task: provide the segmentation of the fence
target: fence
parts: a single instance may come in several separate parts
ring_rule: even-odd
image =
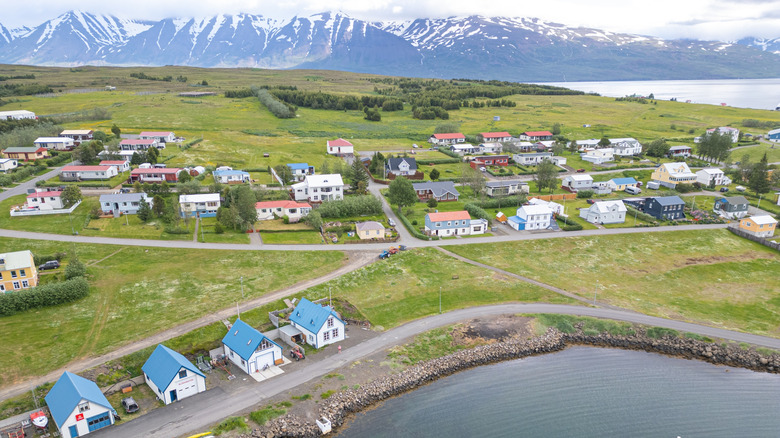
[[[532,195],[528,194],[527,196],[547,201],[564,200],[562,199],[571,200],[576,199],[577,195],[573,193],[568,193],[566,194],[562,194],[540,195]]]
[[[14,217],[19,216],[37,216],[41,215],[64,214],[70,214],[82,203],[79,201],[68,209],[41,210],[26,210],[28,211],[20,210],[10,210],[10,216]]]
[[[746,238],[753,241],[778,251],[780,251],[780,243],[776,243],[764,238],[756,236],[738,228],[738,226],[728,225],[728,230],[737,235],[741,237]]]

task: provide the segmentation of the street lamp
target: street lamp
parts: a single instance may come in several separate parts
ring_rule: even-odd
[[[241,276],[240,279],[241,289],[242,295],[242,299],[244,299],[244,295],[243,280],[243,276]]]
[[[70,223],[72,230],[72,234],[75,235],[76,235],[75,229],[74,229],[72,221],[72,216],[70,212],[69,213],[69,217]]]
[[[442,289],[440,286],[439,297],[439,312],[441,315],[442,311]]]

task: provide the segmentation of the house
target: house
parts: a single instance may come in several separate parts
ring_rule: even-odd
[[[294,181],[302,181],[306,175],[315,175],[315,170],[314,166],[310,166],[306,163],[288,163],[287,165],[290,169],[292,173]]]
[[[98,164],[101,166],[116,166],[118,173],[126,172],[130,170],[130,165],[129,161],[125,160],[103,160]]]
[[[331,140],[327,141],[327,152],[329,155],[333,155],[341,157],[354,155],[354,146],[348,141],[341,138],[336,139],[338,140]]]
[[[491,166],[499,166],[504,167],[508,166],[510,157],[507,155],[483,155],[474,157],[470,161],[470,165],[474,170],[480,167]]]
[[[202,392],[206,391],[205,375],[194,365],[181,354],[159,343],[142,367],[145,381],[149,387],[162,402],[166,405]]]
[[[642,212],[661,220],[677,220],[685,218],[684,210],[685,204],[683,200],[678,196],[667,196],[663,197],[633,198],[622,199],[624,203]]]
[[[596,202],[586,209],[584,208],[580,210],[580,217],[591,223],[598,224],[603,224],[624,223],[626,215],[627,209],[625,205],[622,201],[618,200],[616,201],[600,201]]]
[[[338,314],[328,306],[323,306],[312,302],[303,297],[288,317],[293,327],[301,331],[304,336],[307,343],[317,348],[341,341],[345,339],[345,324]]]
[[[625,191],[626,187],[634,187],[634,188],[638,187],[638,183],[635,178],[631,177],[625,177],[623,178],[613,178],[607,181],[607,186],[613,191]]]
[[[176,137],[173,132],[163,131],[144,131],[139,134],[139,138],[142,140],[153,140],[162,145],[161,148],[165,148],[165,143],[174,142],[176,141]]]
[[[435,236],[446,236],[469,235],[471,231],[470,225],[471,217],[467,211],[454,211],[451,212],[428,213],[425,217],[425,233]]]
[[[767,139],[775,142],[780,141],[780,129],[776,129],[768,132]]]
[[[9,158],[4,158],[0,159],[0,171],[4,172],[5,173],[18,167],[18,160]]]
[[[580,155],[582,160],[590,162],[594,164],[602,164],[608,162],[614,161],[614,148],[604,148],[602,149],[598,149],[588,150]]]
[[[528,199],[528,205],[543,205],[548,207],[554,215],[560,215],[564,214],[564,206],[560,204],[553,201],[548,201],[533,197]]]
[[[37,147],[45,148],[49,150],[65,151],[74,149],[75,145],[74,140],[68,137],[39,137],[34,141],[34,145]]]
[[[772,237],[774,234],[776,227],[778,221],[768,215],[759,215],[741,219],[739,223],[739,229],[756,236],[765,238]]]
[[[38,274],[34,260],[33,254],[28,250],[14,252],[0,253],[0,293],[6,293],[12,291],[34,287],[38,285]]]
[[[155,147],[160,148],[159,144],[156,140],[152,139],[122,139],[119,145],[119,149],[123,151],[145,151],[151,147]]]
[[[385,161],[385,175],[393,174],[397,176],[406,176],[415,175],[417,171],[417,164],[415,158],[391,158]]]
[[[61,198],[62,191],[56,190],[36,190],[36,191],[27,195],[26,202],[26,208],[31,208],[41,210],[55,210],[64,208],[63,202]]]
[[[11,111],[0,111],[0,121],[14,120],[33,119],[38,119],[34,112],[23,110],[13,110]]]
[[[95,165],[70,165],[62,168],[59,177],[61,181],[103,180],[107,180],[118,175],[117,167],[111,165],[107,166]]]
[[[282,347],[252,327],[238,318],[225,336],[222,341],[225,356],[238,367],[248,374],[259,372],[265,368],[279,364],[283,362]]]
[[[651,179],[658,182],[665,187],[671,188],[675,188],[677,184],[684,183],[690,184],[696,181],[697,177],[696,174],[692,173],[687,164],[683,162],[676,162],[674,163],[663,163],[651,174]]]
[[[514,230],[537,230],[549,228],[553,219],[553,212],[547,205],[524,205],[517,209],[516,215],[509,218],[507,222]]]
[[[452,181],[430,181],[432,182],[413,183],[413,187],[420,201],[426,201],[433,198],[440,202],[451,201],[458,201],[459,193]]]
[[[465,142],[465,135],[461,133],[439,133],[437,134],[433,134],[428,140],[429,143],[440,146],[451,145]]]
[[[739,139],[739,133],[740,133],[739,129],[734,128],[730,127],[720,127],[716,128],[706,129],[708,134],[712,133],[717,132],[722,135],[730,135],[732,143],[737,143]]]
[[[554,156],[549,158],[554,165],[561,167],[567,164],[567,158],[562,156]]]
[[[131,163],[133,155],[137,153],[136,151],[128,150],[110,151],[104,150],[98,153],[98,157],[105,160],[114,160],[118,159],[127,161]]]
[[[130,176],[130,182],[133,183],[137,181],[143,183],[160,183],[165,182],[170,183],[174,183],[178,182],[178,174],[183,169],[177,168],[136,168],[131,171]]]
[[[617,138],[613,139],[610,139],[610,146],[614,151],[614,155],[621,156],[629,156],[640,155],[642,152],[642,145],[636,139],[632,138]]]
[[[5,157],[25,161],[34,161],[40,159],[48,158],[48,150],[40,147],[9,147],[2,151]]]
[[[513,155],[513,159],[517,165],[537,165],[546,159],[550,159],[554,156],[552,152],[534,152],[532,153],[522,153]]]
[[[705,186],[712,187],[722,185],[729,185],[732,181],[721,169],[717,168],[705,168],[696,172],[697,182]]]
[[[461,144],[454,144],[449,147],[450,151],[454,152],[461,156],[480,153],[480,147],[473,145],[469,143],[465,143]]]
[[[250,182],[251,178],[249,173],[245,171],[228,169],[222,170],[216,170],[212,173],[215,181],[224,184],[237,184],[246,183]]]
[[[82,436],[114,424],[116,412],[98,387],[96,383],[72,373],[65,371],[45,397],[46,403],[62,438],[74,438]]]
[[[482,142],[494,143],[501,142],[508,142],[512,140],[512,136],[507,132],[484,132],[479,134]]]
[[[104,194],[100,196],[99,201],[101,209],[105,214],[113,214],[118,217],[121,214],[137,214],[143,199],[151,208],[153,205],[153,199],[149,197],[146,193],[115,193],[113,194]]]
[[[747,199],[743,196],[735,196],[731,197],[725,197],[716,199],[712,210],[721,216],[727,219],[739,219],[743,218],[747,215],[749,203]]]
[[[523,141],[513,141],[511,145],[521,153],[535,152],[538,148],[536,144],[534,143]]]
[[[682,145],[679,145],[670,147],[669,151],[666,155],[672,158],[686,158],[690,157],[692,153],[692,149],[690,146]]]
[[[601,139],[587,139],[585,140],[576,140],[576,144],[578,148],[578,151],[583,152],[587,150],[594,149],[598,149],[606,146],[600,145]]]
[[[72,139],[74,146],[79,146],[83,142],[85,142],[93,140],[93,134],[94,134],[92,130],[65,130],[60,133],[60,137],[67,137]]]
[[[312,206],[307,203],[300,203],[288,200],[270,201],[257,202],[255,206],[257,213],[257,220],[270,220],[287,216],[291,223],[297,222],[311,212]]]
[[[522,133],[519,137],[520,140],[533,142],[540,141],[546,141],[553,140],[553,134],[548,131],[530,131]]]
[[[307,175],[302,182],[292,185],[291,189],[296,201],[306,200],[310,202],[319,202],[343,199],[343,188],[344,184],[340,174],[326,174],[324,175]]]
[[[500,154],[503,150],[503,144],[499,143],[481,143],[479,146],[480,153],[487,154],[491,153],[496,154]]]
[[[385,239],[385,227],[381,223],[374,221],[367,221],[365,222],[360,222],[355,225],[357,234],[360,239]]]
[[[529,193],[528,183],[514,180],[510,181],[487,181],[485,184],[485,193],[490,197],[511,195],[519,193]]]
[[[181,215],[183,217],[216,217],[217,210],[220,206],[220,193],[209,193],[207,194],[200,194],[180,195],[179,200]]]
[[[482,234],[486,233],[488,229],[489,223],[486,219],[471,219],[469,224],[470,228],[470,235],[475,235]]]
[[[590,190],[593,184],[593,178],[589,175],[568,175],[562,179],[562,187],[568,189],[573,192],[581,190]]]

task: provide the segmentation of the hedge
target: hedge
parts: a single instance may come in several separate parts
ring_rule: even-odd
[[[464,209],[472,216],[480,219],[484,219],[490,222],[491,218],[485,210],[474,203],[468,203],[464,205]]]
[[[415,237],[422,240],[429,240],[431,239],[438,240],[438,237],[434,236],[429,237],[422,233],[414,226],[410,222],[407,217],[399,213],[398,217],[410,233]]]
[[[555,218],[565,224],[562,230],[567,231],[578,231],[583,229],[583,226],[567,217],[559,216]]]
[[[42,255],[34,254],[34,265],[40,265],[48,261],[54,260],[61,261],[67,254],[63,252],[58,252],[53,254],[46,254]]]
[[[460,155],[452,151],[451,151],[445,147],[440,147],[436,149],[438,150],[438,151],[453,158],[457,158],[460,162],[462,159]]]
[[[431,159],[427,159],[421,158],[416,160],[418,165],[418,166],[431,164],[435,165],[444,164],[455,164],[463,162],[460,158],[449,158]]]
[[[627,212],[626,217],[634,216],[638,219],[657,225],[658,219],[648,214],[642,212],[632,206],[626,204]]]
[[[6,316],[32,309],[56,305],[71,302],[86,297],[89,291],[89,286],[87,280],[83,277],[80,277],[62,282],[43,285],[23,290],[0,294],[0,316]]]
[[[471,203],[483,209],[491,209],[512,206],[518,206],[523,204],[527,201],[527,197],[524,194],[519,196],[513,196],[499,197],[485,200],[481,201],[475,201]]]

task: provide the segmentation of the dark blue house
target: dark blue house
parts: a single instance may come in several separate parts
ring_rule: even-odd
[[[624,203],[633,207],[642,212],[661,220],[677,220],[685,218],[684,210],[685,202],[678,196],[668,196],[664,197],[632,198],[623,199]]]

